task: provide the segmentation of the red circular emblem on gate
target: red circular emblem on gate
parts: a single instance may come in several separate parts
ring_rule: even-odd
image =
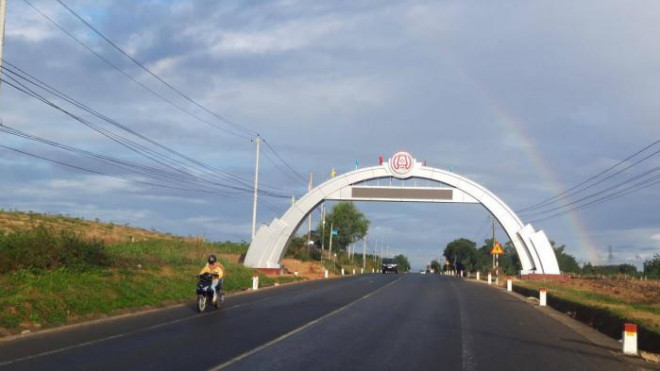
[[[389,166],[392,172],[393,172],[397,175],[405,175],[409,173],[412,169],[415,161],[409,153],[405,152],[398,152],[390,158],[389,162]]]

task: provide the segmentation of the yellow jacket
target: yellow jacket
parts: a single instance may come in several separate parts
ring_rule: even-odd
[[[213,274],[217,274],[220,279],[224,277],[224,271],[222,265],[219,263],[215,263],[212,267],[207,263],[202,269],[199,274],[209,273]]]

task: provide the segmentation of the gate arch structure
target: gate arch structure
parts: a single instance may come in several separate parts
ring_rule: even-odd
[[[245,265],[254,268],[279,268],[288,242],[309,213],[323,201],[332,200],[460,203],[480,203],[497,219],[512,242],[520,259],[522,267],[522,274],[560,274],[556,257],[547,237],[543,231],[537,231],[529,224],[523,224],[517,215],[501,200],[486,188],[475,182],[452,172],[426,166],[414,159],[407,152],[399,152],[387,161],[377,166],[358,169],[331,179],[313,189],[295,203],[279,218],[274,219],[271,223],[260,228],[251,243],[245,258]],[[362,184],[367,181],[392,177],[400,179],[419,178],[444,183],[446,187],[367,186]]]

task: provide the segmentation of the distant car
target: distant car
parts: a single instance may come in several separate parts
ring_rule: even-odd
[[[421,274],[425,274],[428,272],[425,270],[420,270],[419,274],[420,273]]]
[[[388,272],[393,272],[398,275],[398,265],[394,259],[384,258],[382,264],[382,273],[384,274]]]

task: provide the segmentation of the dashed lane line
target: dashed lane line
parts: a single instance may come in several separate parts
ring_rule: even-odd
[[[326,319],[344,310],[386,288],[401,280],[403,275],[395,280],[345,305],[325,315],[307,323],[306,324],[295,329],[272,340],[223,363],[209,369],[211,371],[215,371],[223,369],[240,361],[258,352],[301,332],[310,327],[321,322]]]

